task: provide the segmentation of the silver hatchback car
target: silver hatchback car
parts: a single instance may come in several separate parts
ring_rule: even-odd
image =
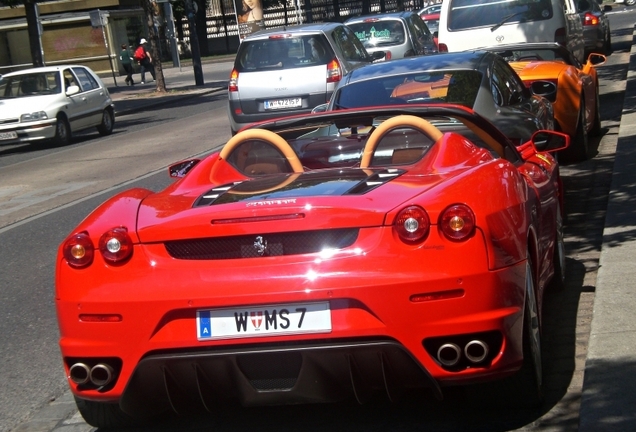
[[[371,63],[375,60],[366,50],[350,29],[339,23],[315,23],[283,28],[265,30],[254,33],[241,41],[230,77],[228,89],[228,115],[232,133],[236,133],[243,127],[251,123],[289,115],[311,112],[313,108],[328,101],[337,83],[348,72],[362,65]]]
[[[368,15],[348,19],[345,23],[356,35],[362,42],[367,51],[372,54],[378,52],[384,53],[385,60],[435,53],[437,49],[433,35],[418,13],[411,11]]]

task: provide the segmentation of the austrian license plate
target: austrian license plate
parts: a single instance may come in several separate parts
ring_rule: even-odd
[[[329,302],[316,302],[314,303],[301,303],[270,305],[254,307],[201,310],[197,311],[196,323],[197,329],[197,339],[202,340],[223,339],[311,333],[328,333],[332,330]]]
[[[4,140],[15,139],[18,137],[17,133],[14,131],[10,131],[12,132],[1,132],[0,135],[0,140]]]
[[[268,110],[271,109],[282,109],[287,108],[302,107],[302,98],[286,98],[284,99],[266,100],[264,103],[264,108]]]

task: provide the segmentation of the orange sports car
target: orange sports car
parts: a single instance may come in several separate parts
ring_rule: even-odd
[[[556,95],[551,101],[554,107],[555,127],[571,136],[571,146],[559,155],[562,162],[573,162],[585,160],[588,155],[588,134],[595,135],[600,133],[601,125],[599,103],[598,79],[595,67],[606,63],[605,55],[592,53],[588,57],[587,62],[583,65],[564,47],[556,43],[528,43],[492,46],[484,49],[496,52],[505,58],[528,87],[537,80],[553,82],[557,87]]]

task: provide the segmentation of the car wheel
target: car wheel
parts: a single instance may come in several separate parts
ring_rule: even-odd
[[[601,123],[600,104],[600,100],[598,90],[598,82],[596,86],[595,111],[594,122],[590,131],[590,135],[597,136],[601,134]]]
[[[571,139],[570,146],[562,152],[559,158],[562,161],[567,163],[583,161],[587,159],[588,151],[588,140],[587,127],[585,115],[585,105],[583,100],[581,100],[576,130],[574,135]]]
[[[139,425],[139,422],[134,418],[123,412],[117,403],[96,402],[82,399],[75,397],[75,402],[80,413],[86,422],[92,426],[99,428],[113,428],[111,429],[125,428]]]
[[[634,6],[632,5],[636,4],[636,0],[625,0],[625,4],[628,6]]]
[[[66,145],[70,143],[71,137],[71,131],[70,126],[68,122],[65,117],[61,116],[62,117],[58,117],[55,127],[55,136],[53,140],[56,145]]]
[[[543,395],[542,386],[543,382],[542,363],[541,332],[540,328],[538,307],[531,261],[529,257],[526,266],[526,298],[524,316],[523,345],[523,365],[521,369],[518,373],[518,378],[520,382],[520,388],[525,404],[530,407],[538,407],[543,401]]]
[[[553,282],[554,287],[558,289],[564,288],[565,284],[566,255],[564,237],[563,220],[560,205],[557,205],[555,244],[553,258],[554,271]]]
[[[114,126],[114,116],[112,110],[107,108],[103,111],[101,123],[96,127],[100,135],[104,136],[109,135],[112,133]]]

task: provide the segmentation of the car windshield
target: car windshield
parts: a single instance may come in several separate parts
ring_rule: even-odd
[[[33,73],[8,76],[3,76],[0,80],[0,98],[16,98],[32,96],[57,94],[62,92],[59,74],[56,72],[40,72],[38,73]]]
[[[239,72],[297,68],[325,65],[332,59],[327,43],[321,35],[305,35],[295,37],[283,38],[271,37],[267,39],[244,41],[241,45],[237,56],[236,67]]]
[[[551,19],[553,13],[551,0],[452,0],[449,10],[448,21],[448,25],[449,31],[480,27],[497,27],[506,24]]]
[[[347,25],[355,34],[363,44],[365,48],[373,48],[377,47],[403,44],[406,37],[404,27],[401,21],[397,20],[367,20],[356,23],[348,23]]]
[[[482,78],[482,73],[472,70],[461,70],[459,71],[446,71],[420,72],[391,76],[386,76],[358,82],[340,88],[334,98],[334,109],[342,109],[410,103],[438,103],[443,102],[459,104],[473,109]]]

